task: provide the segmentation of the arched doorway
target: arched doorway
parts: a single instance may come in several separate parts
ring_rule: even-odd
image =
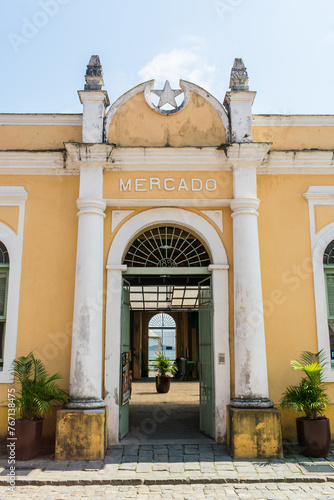
[[[119,230],[115,237],[109,253],[108,262],[108,288],[106,330],[105,399],[109,408],[108,439],[110,444],[118,443],[120,433],[119,413],[122,424],[127,418],[126,411],[120,404],[119,370],[121,349],[127,345],[123,343],[124,335],[122,325],[127,315],[126,304],[134,310],[152,310],[153,303],[157,311],[164,310],[192,310],[199,307],[202,299],[205,320],[212,325],[212,329],[206,328],[210,336],[209,343],[204,337],[202,357],[205,384],[202,400],[205,409],[202,421],[210,421],[208,428],[203,430],[221,443],[226,437],[226,407],[230,399],[230,384],[228,334],[228,297],[226,252],[214,227],[199,215],[186,210],[161,208],[149,210],[136,215],[126,222]],[[128,300],[123,299],[128,292]],[[212,295],[210,283],[212,278]]]

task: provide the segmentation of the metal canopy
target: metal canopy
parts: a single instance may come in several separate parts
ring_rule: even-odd
[[[132,310],[157,310],[161,311],[166,310],[197,310],[199,304],[198,300],[199,292],[199,286],[189,286],[159,285],[157,286],[130,286],[130,302]]]

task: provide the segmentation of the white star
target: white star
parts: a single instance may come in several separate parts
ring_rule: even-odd
[[[175,108],[177,108],[177,104],[174,98],[184,92],[181,89],[177,90],[172,90],[170,84],[168,80],[166,80],[163,90],[152,90],[152,92],[160,97],[160,99],[157,107],[160,108],[165,104],[167,104],[167,103],[171,105]]]

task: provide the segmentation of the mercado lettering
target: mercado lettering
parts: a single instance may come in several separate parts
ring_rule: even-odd
[[[149,178],[139,178],[123,180],[123,178],[120,178],[120,183],[119,188],[121,192],[130,192],[133,190],[136,192],[142,192],[158,190],[171,191],[189,191],[196,192],[205,190],[211,192],[217,190],[217,183],[215,179],[211,178],[204,180],[196,178],[192,178],[188,181],[183,178],[179,179],[170,178],[172,177],[162,179],[151,177]]]

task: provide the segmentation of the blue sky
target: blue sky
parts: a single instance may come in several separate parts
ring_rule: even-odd
[[[173,88],[177,87],[179,78],[192,81],[204,87],[222,102],[229,83],[230,70],[235,57],[242,57],[248,69],[251,90],[258,91],[252,112],[280,114],[334,114],[334,0],[153,0],[16,0],[12,2],[3,2],[0,21],[1,51],[1,78],[0,113],[33,112],[77,113],[83,111],[76,91],[83,89],[86,66],[91,54],[99,54],[104,68],[104,78],[111,102],[137,84],[152,78],[156,78],[156,88],[162,88],[165,79],[169,79]]]

